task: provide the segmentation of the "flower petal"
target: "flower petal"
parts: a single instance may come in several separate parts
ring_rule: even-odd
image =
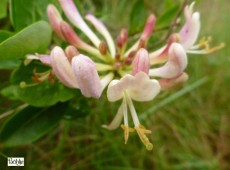
[[[55,47],[51,52],[51,66],[55,74],[60,81],[65,85],[72,88],[78,88],[77,80],[76,79],[70,63],[65,55],[64,51],[59,47]]]
[[[132,75],[136,75],[138,72],[142,72],[141,71],[146,73],[147,74],[149,73],[150,63],[150,62],[147,50],[146,50],[143,48],[141,48],[137,53],[135,58],[134,59],[132,63],[133,65]]]
[[[184,12],[184,16],[185,14],[186,21],[184,25],[180,31],[179,33],[180,35],[180,42],[183,47],[187,50],[194,44],[198,37],[200,29],[200,14],[197,12],[193,13],[193,7],[194,3],[193,2],[190,6],[186,6]]]
[[[123,101],[121,105],[122,106],[120,106],[116,115],[112,121],[109,125],[102,125],[102,127],[108,129],[109,130],[113,130],[118,128],[121,123],[123,116],[124,110],[122,109],[124,109],[123,105]]]
[[[180,75],[184,71],[187,66],[187,57],[186,53],[184,49],[181,45],[177,43],[174,43],[170,46],[168,56],[168,60],[166,64],[159,68],[151,69],[150,68],[149,75],[151,76],[155,76],[165,78],[174,78]]]
[[[107,96],[109,101],[116,101],[122,98],[124,93],[127,92],[132,99],[138,101],[148,101],[153,99],[160,91],[160,86],[157,80],[150,80],[147,74],[143,72],[140,72],[135,75],[136,76],[128,75],[125,76],[119,80],[114,80],[109,84],[107,92]]]
[[[160,79],[159,82],[162,90],[164,91],[173,90],[180,87],[184,85],[184,83],[188,80],[188,76],[185,72],[183,73],[177,77],[170,79]]]
[[[97,72],[95,63],[88,57],[81,54],[72,58],[72,67],[75,75],[78,82],[78,84],[82,94],[86,97],[90,97],[99,98],[102,92],[102,84],[101,84],[99,76]]]

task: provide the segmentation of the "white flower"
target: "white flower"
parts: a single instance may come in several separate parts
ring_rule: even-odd
[[[140,123],[135,109],[132,100],[139,101],[148,101],[153,100],[153,99],[160,91],[160,86],[157,80],[151,80],[147,74],[143,72],[138,72],[135,76],[129,75],[124,76],[121,80],[114,80],[110,83],[108,87],[107,94],[108,100],[113,102],[118,100],[123,99],[122,105],[120,107],[117,114],[111,124],[107,126],[108,125],[103,125],[104,128],[111,129],[111,130],[116,128],[120,125],[122,118],[123,115],[124,117],[124,125],[122,125],[123,130],[124,128],[125,143],[127,143],[129,132],[132,131],[136,130],[141,140],[146,146],[147,149],[150,150],[152,149],[152,145],[149,141],[145,134],[148,134],[152,132],[150,130],[146,130]],[[134,129],[128,127],[128,107],[129,109],[135,126]]]

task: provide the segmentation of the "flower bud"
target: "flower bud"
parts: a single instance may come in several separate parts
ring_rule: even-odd
[[[60,24],[62,20],[62,18],[60,14],[54,5],[50,4],[49,4],[47,8],[47,13],[49,21],[53,29],[58,36],[62,39],[64,39],[64,35],[63,37],[60,27]]]
[[[149,58],[148,53],[145,49],[141,48],[137,53],[135,58],[134,59],[132,65],[133,63],[133,68],[132,75],[136,75],[138,72],[142,72],[141,71],[146,73],[147,74],[149,73],[150,63],[150,62]]]
[[[72,59],[72,67],[77,80],[79,82],[78,84],[82,94],[86,97],[90,97],[99,98],[102,92],[102,84],[101,84],[99,76],[97,72],[95,63],[88,57],[81,54]]]
[[[143,48],[145,48],[146,47],[147,41],[143,39],[140,39],[138,46],[138,49]]]
[[[126,57],[124,61],[125,64],[127,65],[131,65],[131,64],[133,60],[132,58],[128,57]]]
[[[106,55],[107,53],[107,47],[106,43],[102,41],[99,45],[99,50],[102,55]]]
[[[117,47],[120,49],[122,49],[123,45],[123,42],[121,36],[118,36],[116,40],[117,44]]]
[[[124,44],[126,44],[128,40],[128,34],[126,29],[124,27],[121,31],[120,36]]]
[[[155,26],[156,18],[152,13],[147,19],[144,29],[143,34],[142,32],[141,39],[142,39],[146,41],[147,40],[151,37],[154,26]]]
[[[78,36],[68,23],[64,21],[61,21],[60,26],[62,34],[64,37],[66,41],[75,46],[80,47],[82,46],[83,42]]]
[[[115,59],[119,61],[121,57],[122,56],[118,53],[115,54]]]
[[[136,54],[136,50],[132,51],[128,54],[129,59],[130,58],[134,58],[134,57]]]
[[[79,52],[74,46],[70,45],[66,47],[68,48],[65,49],[65,53],[69,61],[70,63],[71,61],[74,56],[78,56],[80,53]]]

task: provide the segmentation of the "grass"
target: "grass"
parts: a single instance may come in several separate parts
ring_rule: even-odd
[[[229,103],[230,99],[229,90],[230,74],[229,70],[230,58],[229,59],[230,49],[228,46],[230,43],[230,38],[229,33],[230,27],[229,23],[230,19],[229,13],[230,7],[227,1],[221,0],[212,0],[206,1],[202,0],[195,7],[201,14],[202,27],[200,35],[212,35],[214,45],[225,41],[226,47],[223,49],[207,56],[193,55],[189,55],[189,66],[187,70],[190,78],[187,84],[183,89],[167,94],[160,99],[142,105],[138,104],[137,110],[143,114],[140,115],[142,123],[154,132],[150,137],[154,145],[153,151],[148,152],[138,139],[137,134],[131,134],[128,144],[124,145],[123,133],[121,129],[114,131],[108,131],[101,128],[101,125],[110,122],[117,109],[116,105],[112,104],[107,104],[106,97],[96,103],[97,108],[92,108],[94,113],[84,118],[69,121],[64,119],[57,128],[36,143],[20,147],[10,148],[1,148],[1,152],[8,156],[25,156],[25,165],[24,169],[34,170],[41,169],[45,170],[50,169],[87,170],[91,169],[98,170],[204,170],[226,170],[230,169],[230,127],[229,123],[230,119],[230,107]],[[6,161],[3,155],[0,155],[0,168],[7,169],[4,165]],[[114,13],[119,12],[125,12],[120,9],[118,10],[113,6],[112,10]],[[128,21],[125,17],[121,22]],[[105,1],[108,7],[111,3]],[[113,18],[116,24],[118,18]],[[105,20],[112,17],[108,15]],[[108,8],[102,9],[108,12]],[[1,102],[5,102],[1,98]]]

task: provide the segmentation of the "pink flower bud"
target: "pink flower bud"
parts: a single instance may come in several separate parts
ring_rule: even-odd
[[[107,44],[106,43],[102,41],[99,45],[99,50],[102,55],[106,55],[107,53]]]
[[[149,39],[151,37],[154,26],[155,26],[156,18],[152,13],[148,18],[145,25],[144,30],[141,36],[141,39],[145,40],[145,41]]]
[[[117,44],[117,47],[120,49],[122,49],[123,45],[123,42],[121,36],[118,36],[116,40]]]
[[[64,39],[64,35],[63,37],[60,27],[60,24],[62,20],[62,18],[60,14],[54,5],[50,4],[49,4],[47,8],[47,13],[49,21],[53,29],[58,36],[62,39]]]
[[[136,75],[138,72],[142,72],[141,71],[146,73],[147,74],[149,73],[150,63],[150,62],[149,58],[148,53],[145,49],[141,48],[137,53],[135,59],[134,57],[133,66],[133,70],[132,75]]]
[[[95,63],[88,57],[81,54],[72,59],[72,67],[75,74],[76,78],[79,83],[78,84],[82,94],[86,97],[90,97],[99,98],[102,92],[102,84],[101,84],[99,76],[97,72]]]
[[[71,44],[78,47],[81,47],[84,43],[78,36],[68,23],[64,21],[61,21],[60,26],[61,31],[63,36],[64,36],[65,40]]]
[[[120,35],[124,44],[126,44],[128,40],[128,34],[126,29],[124,27],[121,31]]]
[[[72,58],[79,55],[80,54],[78,50],[73,46],[70,45],[66,47],[68,48],[65,49],[65,53],[69,61],[70,63],[72,59]]]

